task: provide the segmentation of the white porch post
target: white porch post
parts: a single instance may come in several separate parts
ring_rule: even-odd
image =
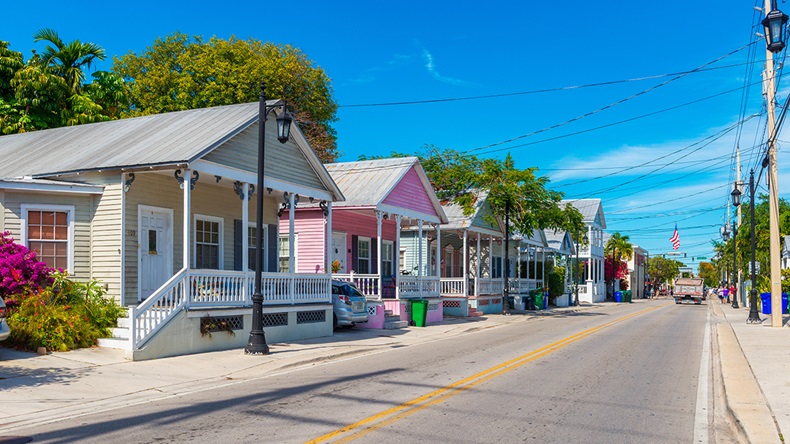
[[[464,277],[463,284],[463,293],[464,297],[468,297],[468,250],[468,230],[463,230],[463,256],[462,260],[463,272],[462,276]]]
[[[242,232],[241,236],[242,244],[242,257],[241,261],[242,270],[244,274],[244,279],[245,285],[242,286],[242,294],[245,301],[250,302],[249,285],[247,285],[249,278],[248,274],[249,254],[249,197],[250,190],[249,183],[245,182],[242,187]]]
[[[436,273],[437,277],[441,278],[442,274],[441,273],[441,255],[442,251],[441,246],[441,233],[440,224],[437,223],[436,226],[437,241],[436,266]]]
[[[292,304],[295,304],[295,280],[294,278],[295,268],[295,204],[294,193],[289,193],[289,268],[289,272],[290,276],[289,289]]]
[[[423,268],[423,221],[418,219],[418,277],[422,278]]]
[[[184,214],[183,219],[183,228],[182,260],[183,268],[187,270],[186,275],[186,282],[189,283],[190,279],[191,258],[190,251],[190,246],[192,238],[191,231],[191,225],[190,221],[191,217],[191,169],[184,169],[183,181],[181,183],[183,187],[183,210]],[[186,306],[189,308],[191,297],[187,289]],[[186,288],[192,288],[188,284]]]
[[[332,245],[332,236],[333,232],[332,223],[332,202],[327,200],[326,207],[326,233],[325,237],[326,241],[326,252],[325,269],[325,273],[331,276],[332,272],[332,254],[333,250]]]
[[[476,270],[475,285],[474,294],[476,297],[479,296],[479,286],[481,263],[481,236],[478,232],[476,242]]]
[[[488,253],[489,259],[489,268],[488,273],[489,279],[493,279],[493,248],[494,236],[490,236],[489,239],[489,249]]]
[[[396,227],[396,234],[394,258],[395,294],[396,299],[400,299],[399,280],[400,282],[400,244],[402,215],[395,215]]]
[[[545,275],[546,259],[545,250],[542,246],[541,249],[542,265],[543,263],[542,270],[542,275],[541,280],[545,289],[546,286],[545,277]]]
[[[376,269],[378,273],[377,297],[380,299],[382,298],[382,292],[383,276],[381,266],[382,268],[382,227],[383,213],[380,211],[376,211],[377,227],[377,264]]]
[[[537,256],[538,252],[538,248],[536,246],[533,253],[533,274],[535,282],[536,288],[537,290],[537,264],[538,260]]]

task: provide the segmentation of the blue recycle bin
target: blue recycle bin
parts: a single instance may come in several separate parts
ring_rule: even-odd
[[[619,303],[622,302],[622,292],[620,291],[615,291],[614,294],[614,298],[615,302]]]
[[[760,294],[762,309],[762,314],[772,314],[771,297],[771,293],[762,293]],[[788,293],[782,293],[782,301],[781,299],[782,307],[782,313],[788,313]]]
[[[549,294],[547,291],[544,295],[543,302],[543,308],[544,310],[548,309],[548,302]]]

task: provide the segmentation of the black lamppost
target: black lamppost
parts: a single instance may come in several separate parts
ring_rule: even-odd
[[[732,231],[733,235],[733,249],[734,259],[733,270],[734,272],[733,277],[735,293],[733,295],[732,308],[737,309],[739,308],[738,299],[738,295],[740,292],[740,286],[738,280],[737,255],[737,230],[736,221],[732,222],[733,227]],[[742,194],[738,188],[738,184],[736,180],[734,190],[731,192],[732,202],[736,209],[741,205],[741,195]]]
[[[767,49],[773,53],[778,53],[785,47],[784,38],[784,33],[785,25],[788,20],[788,16],[777,9],[777,4],[776,0],[772,0],[772,5],[771,10],[762,21],[761,23],[766,29]]]
[[[759,316],[757,309],[756,271],[755,266],[755,221],[754,210],[755,204],[754,200],[755,198],[754,194],[755,190],[754,181],[754,170],[752,169],[750,173],[750,179],[749,183],[750,191],[750,219],[751,237],[751,278],[750,301],[750,309],[747,321],[750,324],[761,323],[762,321]]]
[[[279,105],[267,106],[265,95],[265,82],[262,82],[260,87],[259,108],[258,156],[256,208],[256,230],[254,292],[252,296],[253,311],[252,316],[252,324],[248,343],[245,349],[245,354],[269,354],[269,348],[266,342],[263,327],[262,311],[263,297],[261,287],[263,259],[263,199],[265,155],[265,129],[268,113],[276,109],[282,109],[282,113],[277,117],[277,138],[283,144],[288,141],[290,134],[290,126],[293,120],[285,105]]]

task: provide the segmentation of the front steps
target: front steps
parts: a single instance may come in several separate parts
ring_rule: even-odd
[[[385,310],[385,316],[384,329],[389,330],[399,329],[407,327],[409,325],[408,321],[401,320],[399,315],[393,315],[392,310]]]
[[[131,320],[127,317],[118,318],[117,322],[118,326],[112,329],[112,338],[102,338],[98,339],[98,345],[99,347],[116,349],[131,350],[130,330]]]

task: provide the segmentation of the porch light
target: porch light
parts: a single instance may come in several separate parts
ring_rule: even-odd
[[[776,8],[776,1],[772,0],[772,9],[761,22],[766,30],[767,49],[773,53],[778,53],[785,47],[784,34],[785,25],[788,20],[788,16]]]
[[[257,180],[256,189],[260,190],[256,195],[256,230],[254,290],[252,297],[252,324],[248,343],[245,349],[245,354],[251,354],[262,355],[269,354],[269,348],[266,342],[263,327],[262,310],[263,298],[261,286],[263,257],[263,200],[265,156],[265,129],[268,113],[278,109],[283,109],[277,119],[277,138],[282,143],[287,142],[290,136],[290,126],[293,119],[284,105],[266,106],[265,82],[261,82],[259,102],[258,161]],[[271,193],[271,188],[266,189]]]
[[[729,238],[729,230],[727,225],[725,223],[720,229],[720,233],[722,237],[722,239],[726,242]]]
[[[587,234],[584,234],[582,239],[584,244],[588,244],[589,242],[589,238]]]

